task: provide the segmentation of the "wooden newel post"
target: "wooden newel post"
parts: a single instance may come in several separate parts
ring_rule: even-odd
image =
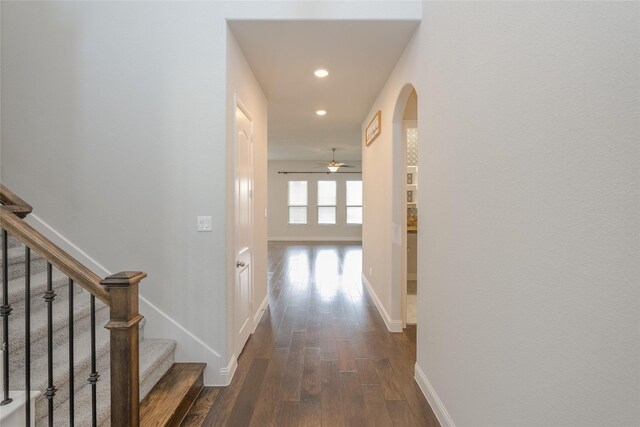
[[[110,330],[111,396],[111,425],[137,427],[139,423],[139,329],[138,325],[144,316],[139,314],[138,291],[138,283],[146,277],[146,273],[138,272],[120,272],[104,279],[100,283],[107,288],[110,296],[110,320],[105,327]]]

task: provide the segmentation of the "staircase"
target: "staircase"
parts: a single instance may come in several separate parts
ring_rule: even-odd
[[[42,392],[35,400],[35,411],[36,425],[47,425],[47,404],[44,394],[47,388],[47,308],[43,298],[46,290],[46,261],[40,256],[32,255],[31,301],[31,389]],[[69,418],[69,343],[68,339],[69,321],[68,302],[69,298],[68,279],[61,273],[54,269],[53,284],[56,295],[53,305],[53,322],[54,336],[53,363],[54,384],[59,384],[54,400],[55,414],[54,422],[56,426],[71,425]],[[24,330],[24,321],[13,321],[24,318],[25,297],[24,290],[25,254],[24,244],[9,236],[9,300],[13,309],[9,322],[10,336],[9,345],[11,350],[10,357],[11,389],[24,390],[25,375]],[[91,425],[91,400],[90,385],[87,381],[91,371],[89,294],[76,285],[74,292],[74,358],[75,424],[80,426]],[[97,385],[98,425],[109,425],[110,391],[109,332],[104,327],[109,317],[108,309],[102,302],[96,301],[96,342],[97,372],[101,373]],[[140,397],[144,398],[153,386],[174,363],[175,342],[171,340],[142,339],[140,343]],[[144,321],[139,324],[142,332]]]
[[[4,321],[8,322],[8,352],[0,352],[5,359],[8,353],[9,394],[15,401],[0,407],[0,422],[1,426],[25,425],[23,413],[28,409],[13,390],[26,390],[26,371],[29,371],[30,390],[39,392],[31,395],[32,419],[36,426],[49,425],[52,416],[54,426],[111,426],[112,362],[111,358],[110,331],[104,327],[110,319],[110,307],[82,287],[71,282],[68,275],[51,266],[44,256],[30,252],[29,275],[30,293],[26,293],[26,265],[25,244],[8,234],[6,266],[2,264],[5,256],[0,256],[0,266],[8,280],[8,305],[11,309],[10,314],[0,318],[0,331],[4,330]],[[139,425],[178,425],[202,387],[203,364],[175,364],[175,341],[163,339],[144,339],[144,319],[138,323],[139,333],[139,399],[144,400],[140,409]],[[93,373],[99,373],[94,400],[90,378]],[[52,304],[47,303],[49,276],[54,297]],[[47,390],[51,391],[52,383],[56,389],[52,399],[47,399]],[[30,365],[25,363],[26,354],[30,354]],[[28,326],[30,339],[24,340]],[[5,296],[3,291],[0,295],[0,305]],[[0,383],[0,391],[3,391],[4,378]],[[3,361],[0,365],[0,378],[5,369],[1,369]],[[3,210],[2,215],[14,215]]]

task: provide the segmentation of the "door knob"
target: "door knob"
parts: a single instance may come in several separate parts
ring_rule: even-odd
[[[246,265],[245,262],[239,261],[236,262],[236,266],[237,268],[244,267]]]

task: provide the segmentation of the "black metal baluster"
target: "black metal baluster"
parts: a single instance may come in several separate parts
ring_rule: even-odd
[[[73,280],[69,278],[69,355],[69,414],[70,426],[74,427],[74,312],[74,297],[73,299],[74,291],[74,284]]]
[[[25,424],[30,427],[31,423],[31,402],[30,398],[31,382],[31,369],[30,365],[31,359],[30,353],[31,355],[30,316],[30,281],[31,269],[30,248],[25,246],[25,351],[25,391],[26,395],[25,410]]]
[[[9,304],[8,287],[8,234],[6,230],[2,230],[2,247],[3,253],[2,257],[3,263],[3,303],[0,307],[0,316],[3,320],[3,331],[2,350],[4,355],[3,368],[3,386],[4,390],[3,395],[3,399],[0,403],[0,406],[6,405],[12,402],[13,399],[9,397],[9,332],[8,317],[12,310]]]
[[[52,304],[56,295],[52,288],[52,265],[47,262],[47,291],[45,292],[44,299],[47,304],[47,324],[48,352],[48,386],[43,396],[48,400],[48,418],[49,426],[53,427],[53,409],[54,411],[53,399],[57,390],[53,383],[53,317]]]
[[[96,327],[95,304],[95,295],[90,296],[91,307],[90,311],[91,323],[90,329],[91,335],[91,373],[88,380],[89,384],[91,384],[92,392],[92,426],[97,427],[97,410],[96,387],[98,381],[100,377],[96,370],[96,340],[95,333]]]

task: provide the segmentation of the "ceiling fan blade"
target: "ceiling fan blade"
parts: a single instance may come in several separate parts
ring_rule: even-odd
[[[348,168],[354,168],[355,166],[344,164],[343,164],[339,167]]]

